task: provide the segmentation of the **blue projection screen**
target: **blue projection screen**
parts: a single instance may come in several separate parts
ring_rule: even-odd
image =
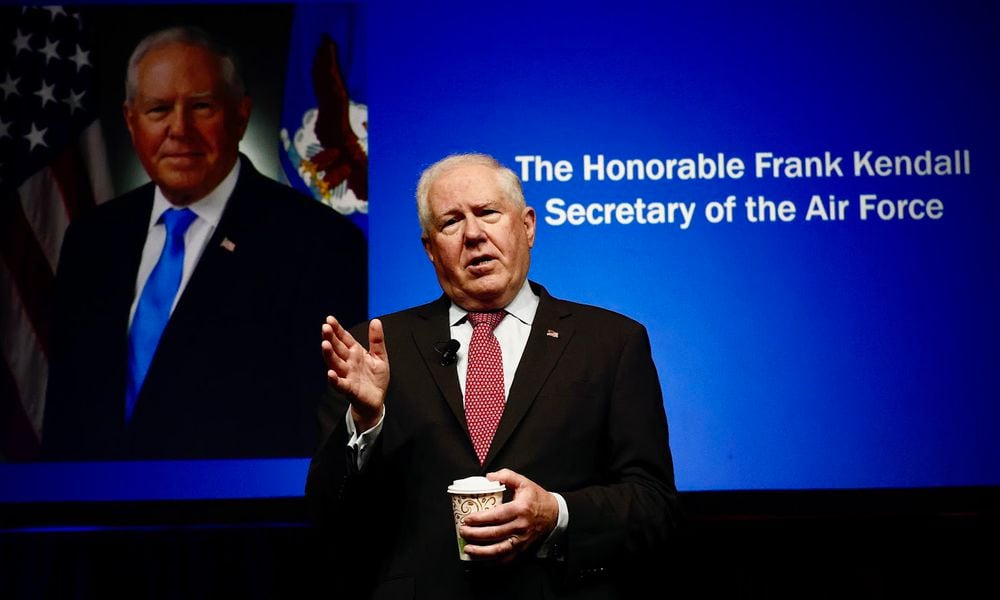
[[[398,7],[372,20],[371,273],[373,315],[421,302],[438,294],[432,269],[421,251],[411,200],[419,168],[452,151],[488,151],[519,173],[540,221],[531,274],[555,295],[610,307],[647,324],[661,378],[679,487],[683,490],[775,489],[993,485],[1000,483],[1000,420],[997,353],[1000,249],[996,234],[1000,33],[996,13],[973,3],[628,3],[508,5],[455,10]]]
[[[375,316],[431,300],[441,293],[422,247],[412,194],[421,169],[450,152],[491,153],[520,175],[539,222],[530,275],[556,296],[603,306],[631,316],[647,326],[662,383],[678,486],[682,491],[1000,486],[1000,361],[994,349],[998,336],[1000,245],[996,237],[1000,125],[1000,20],[986,2],[711,3],[366,3],[367,99],[370,120],[370,314]],[[261,476],[214,477],[226,463],[177,463],[174,488],[169,463],[156,463],[157,485],[127,483],[142,470],[125,466],[107,498],[295,496],[303,483],[307,460],[260,461]],[[4,500],[71,499],[82,476],[107,481],[101,464],[47,466],[57,484],[41,488],[30,465],[0,465]],[[238,473],[254,473],[254,461],[240,461]]]

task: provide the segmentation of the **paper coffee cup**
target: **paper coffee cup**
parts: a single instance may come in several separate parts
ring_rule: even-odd
[[[502,503],[505,486],[498,482],[491,481],[484,477],[476,476],[453,481],[453,483],[447,490],[451,497],[456,535],[457,539],[460,559],[464,561],[471,560],[464,550],[466,543],[458,532],[459,528],[464,522],[465,517],[470,514],[498,506]]]

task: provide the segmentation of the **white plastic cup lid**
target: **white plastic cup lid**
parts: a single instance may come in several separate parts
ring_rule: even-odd
[[[454,494],[472,494],[493,493],[506,490],[505,486],[501,483],[489,480],[485,477],[479,476],[473,476],[462,479],[454,480],[452,485],[448,487],[448,492]]]

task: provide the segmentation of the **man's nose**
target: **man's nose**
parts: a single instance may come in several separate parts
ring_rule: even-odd
[[[184,105],[174,107],[170,118],[169,135],[172,137],[186,137],[191,126],[191,112]]]
[[[466,245],[474,245],[482,241],[485,237],[484,230],[478,218],[474,217],[466,218],[464,230],[464,237]]]

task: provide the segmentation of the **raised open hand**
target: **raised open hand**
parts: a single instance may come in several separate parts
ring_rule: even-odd
[[[321,344],[324,359],[328,367],[327,375],[329,382],[348,397],[351,403],[353,419],[361,432],[376,424],[381,415],[389,381],[389,364],[382,325],[378,319],[373,319],[369,326],[369,349],[365,349],[334,317],[328,316],[322,328],[323,340]]]

